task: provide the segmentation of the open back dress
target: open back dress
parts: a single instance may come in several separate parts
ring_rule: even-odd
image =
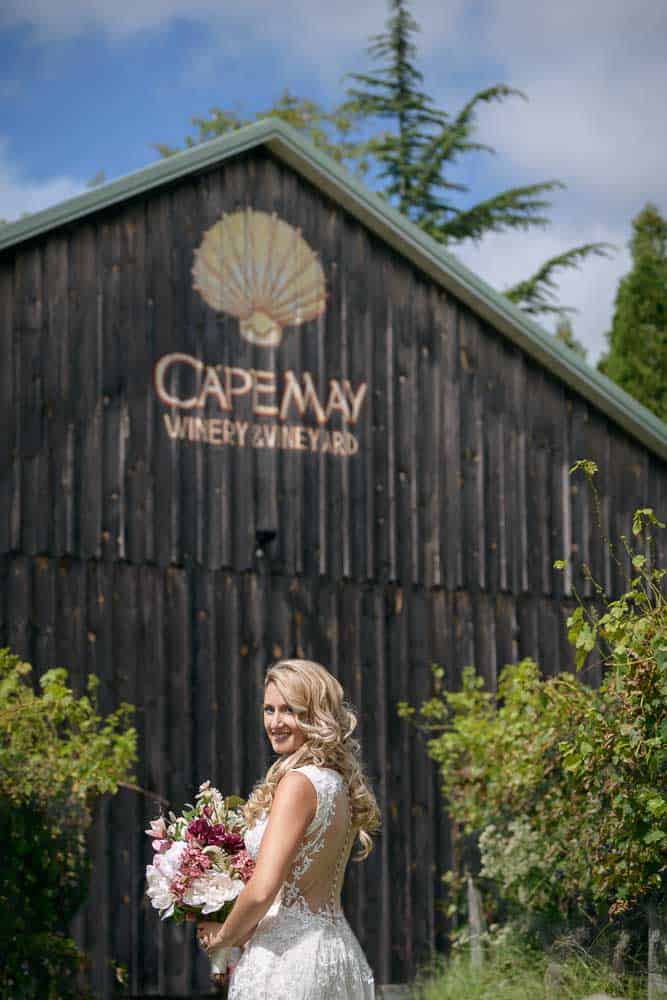
[[[317,807],[286,879],[266,914],[258,924],[231,976],[228,1000],[369,1000],[375,996],[373,975],[362,949],[341,908],[341,890],[356,831],[351,827],[349,795],[343,777],[335,770],[310,764],[293,769],[305,775],[312,783],[317,793]],[[245,835],[246,845],[252,857],[257,858],[269,817],[266,812]]]

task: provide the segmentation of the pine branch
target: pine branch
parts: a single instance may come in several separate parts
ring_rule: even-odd
[[[441,132],[433,137],[425,149],[423,160],[423,176],[420,186],[415,193],[419,196],[425,196],[430,186],[440,184],[443,166],[454,161],[461,152],[477,151],[496,152],[489,144],[470,141],[469,137],[476,127],[476,113],[478,105],[482,103],[500,102],[511,96],[518,96],[526,99],[522,92],[503,84],[497,84],[476,93],[463,107],[453,122],[444,124]]]
[[[548,226],[549,219],[540,213],[552,203],[539,195],[565,187],[561,182],[554,180],[546,182],[507,190],[466,210],[459,211],[453,218],[441,221],[438,227],[439,235],[433,234],[443,242],[460,241],[467,239],[479,240],[486,232],[501,232],[507,229],[521,229],[526,230],[533,226]]]
[[[557,288],[556,273],[563,270],[578,268],[581,262],[590,256],[609,257],[612,251],[616,249],[611,243],[587,243],[546,260],[531,277],[505,290],[503,294],[526,312],[533,315],[548,314],[563,316],[578,311],[572,307],[558,305],[555,301],[555,293]]]

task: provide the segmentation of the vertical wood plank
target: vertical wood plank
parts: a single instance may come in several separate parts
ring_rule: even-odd
[[[127,360],[124,373],[125,404],[121,414],[121,443],[124,449],[119,455],[119,464],[123,458],[124,474],[121,479],[121,515],[119,527],[125,557],[137,564],[155,561],[154,490],[152,459],[155,434],[153,392],[151,381],[153,355],[150,331],[150,310],[147,300],[147,278],[146,265],[147,249],[146,206],[140,203],[128,206],[122,217],[122,244],[126,267],[123,278],[122,295],[126,302],[127,328],[132,334],[124,337],[123,348]]]
[[[319,391],[326,397],[330,385],[329,378],[342,376],[341,357],[342,345],[340,332],[346,292],[344,263],[340,258],[340,250],[344,221],[331,205],[327,209],[320,235],[329,257],[330,264],[327,270],[327,303],[324,328],[324,339],[321,344],[320,367],[318,382]],[[320,502],[323,506],[326,554],[326,569],[322,570],[338,580],[349,575],[349,545],[343,542],[343,537],[349,529],[349,523],[346,519],[347,509],[343,494],[345,486],[342,464],[344,460],[328,451],[322,458],[320,485]],[[335,417],[335,429],[339,430],[339,418]],[[327,429],[334,430],[334,423],[329,423]]]
[[[413,918],[413,953],[417,964],[432,956],[435,943],[435,890],[436,866],[434,854],[434,819],[435,805],[432,763],[416,748],[412,756],[412,794],[410,805],[412,824],[411,839],[413,851],[411,863],[413,870],[412,886],[413,896],[412,908]],[[429,627],[425,592],[421,589],[413,591],[408,606],[408,619],[410,663],[412,678],[412,704],[420,705],[431,695],[432,679],[430,671]]]
[[[72,335],[73,414],[75,425],[75,483],[77,535],[75,539],[75,553],[90,558],[98,558],[102,551],[103,461],[104,457],[102,380],[103,376],[103,295],[100,280],[97,233],[94,225],[86,223],[72,233],[69,261],[69,313]]]
[[[46,373],[45,391],[49,430],[50,487],[52,500],[50,535],[52,555],[75,555],[75,437],[73,408],[71,327],[69,312],[69,242],[67,238],[55,236],[48,241],[45,249]]]
[[[192,276],[193,250],[201,241],[201,231],[197,194],[194,185],[190,183],[173,192],[171,203],[171,221],[173,336],[185,353],[202,361],[199,335],[206,305],[193,288]],[[201,509],[206,491],[204,456],[204,449],[208,447],[201,439],[182,441],[171,453],[171,476],[174,487],[172,518],[177,527],[179,551],[171,561],[189,566],[201,561],[203,550],[204,515]],[[206,412],[212,416],[209,398]]]
[[[54,560],[41,556],[36,558],[33,564],[33,612],[32,616],[35,630],[33,649],[35,671],[40,675],[52,667],[61,666],[56,659],[57,578]]]
[[[306,531],[304,521],[310,519],[304,504],[304,492],[306,481],[306,469],[315,465],[316,457],[307,451],[293,451],[289,449],[265,449],[257,452],[256,491],[257,529],[277,533],[276,544],[272,546],[279,561],[280,572],[290,575],[303,572]],[[287,372],[292,372],[300,383],[305,367],[304,360],[311,356],[309,345],[317,330],[316,324],[311,321],[299,326],[285,328],[281,345],[274,350],[265,351],[266,359],[258,367],[276,372],[276,384],[282,388]],[[315,250],[319,250],[313,237],[312,228],[318,213],[309,210],[312,200],[300,187],[294,176],[282,170],[275,173],[269,174],[273,196],[271,206],[279,215],[281,203],[288,213],[287,219],[293,224],[300,218],[304,220],[302,236]],[[312,413],[301,416],[293,406],[287,416],[288,424],[314,425]],[[324,387],[315,379],[317,392],[320,396]],[[312,532],[307,542],[313,545]]]
[[[485,539],[484,481],[485,452],[482,434],[482,408],[479,384],[479,345],[481,333],[475,318],[466,312],[462,317],[459,329],[460,382],[461,398],[460,413],[461,433],[463,520],[463,553],[466,586],[471,589],[486,588]]]
[[[257,532],[254,480],[254,461],[253,450],[248,443],[245,447],[236,447],[233,452],[234,468],[233,475],[234,491],[234,502],[232,506],[234,521],[232,530],[234,543],[233,565],[237,572],[247,572],[255,569],[255,552],[257,545]],[[227,175],[225,189],[225,201],[228,212],[231,207],[240,208],[248,205],[255,182],[254,177],[255,163],[246,165],[240,163],[232,165]],[[223,329],[225,338],[229,340],[232,366],[247,369],[252,368],[254,363],[253,345],[240,336],[238,320],[232,317],[224,317]],[[241,376],[234,376],[232,383],[238,390]],[[244,256],[250,252],[247,244],[242,249]]]
[[[379,805],[386,823],[389,805],[389,777],[385,764],[389,747],[389,733],[393,721],[387,717],[389,709],[387,683],[388,677],[385,596],[379,589],[363,592],[355,585],[359,610],[359,652],[360,658],[358,672],[355,676],[355,702],[366,723],[373,719],[373,725],[364,725],[365,738],[363,745],[369,773],[373,775]],[[361,908],[360,921],[369,950],[377,957],[375,972],[379,982],[390,982],[392,961],[391,950],[392,933],[391,904],[389,892],[390,866],[389,845],[385,831],[359,874]]]
[[[101,315],[101,354],[100,365],[103,414],[102,423],[102,459],[100,473],[102,478],[101,547],[105,559],[123,558],[124,540],[120,535],[122,497],[124,490],[124,468],[120,467],[124,449],[123,411],[125,399],[124,383],[126,366],[124,341],[128,330],[128,315],[126,297],[123,293],[123,286],[127,279],[125,264],[126,257],[122,239],[122,220],[117,218],[111,222],[103,223],[99,232],[99,280]]]
[[[246,661],[243,648],[241,600],[239,590],[242,584],[237,576],[227,573],[218,573],[215,579],[215,605],[216,619],[219,623],[218,643],[215,670],[216,689],[219,708],[219,727],[223,749],[222,758],[216,762],[227,782],[230,793],[247,797],[258,775],[246,778],[243,743],[234,736],[247,716],[245,712],[243,679]]]
[[[111,934],[113,903],[116,888],[112,875],[114,848],[120,847],[120,840],[115,841],[111,816],[111,797],[104,797],[98,804],[88,839],[93,875],[90,882],[85,939],[90,957],[90,986],[95,996],[109,997],[114,987],[110,958],[122,958],[114,950]],[[118,699],[114,681],[115,635],[113,624],[114,593],[112,564],[96,562],[90,562],[86,588],[86,631],[89,669],[100,681],[98,694],[100,713],[107,714],[118,706]]]
[[[143,566],[140,571],[138,585],[140,589],[139,623],[142,635],[142,660],[138,680],[142,686],[143,742],[138,778],[147,791],[168,801],[175,811],[179,802],[173,800],[168,778],[171,748],[175,741],[178,752],[181,743],[177,733],[169,728],[170,714],[167,651],[167,630],[166,573],[155,567]],[[156,911],[142,897],[141,924],[143,931],[141,984],[143,992],[162,994],[166,991],[169,971],[169,951],[171,942],[164,923],[160,920]],[[163,810],[149,800],[144,805],[144,817],[154,818]],[[143,837],[143,865],[150,863],[152,857],[149,838]],[[142,880],[140,888],[143,893],[145,886]],[[148,823],[142,823],[142,830],[147,828]]]
[[[185,802],[192,802],[193,710],[191,608],[191,582],[187,572],[170,566],[165,572],[165,636],[166,682],[168,693],[167,719],[168,763],[166,798],[175,803],[174,811],[179,813]],[[193,970],[196,944],[191,939],[191,928],[186,924],[179,927],[169,927],[168,943],[165,952],[167,969],[166,974],[167,989],[185,994],[192,988]]]
[[[41,508],[50,509],[48,465],[46,449],[46,413],[43,363],[44,359],[44,294],[43,253],[38,245],[21,252],[16,258],[16,279],[14,319],[16,327],[20,376],[20,403],[19,407],[21,432],[21,539],[23,552],[33,554],[48,551],[49,523]]]
[[[139,932],[139,909],[144,886],[142,866],[145,836],[140,821],[137,794],[127,789],[120,789],[110,803],[110,825],[113,832],[111,863],[111,882],[113,886],[111,932],[112,953],[127,966],[129,974],[128,985],[133,992],[138,992],[140,975]],[[134,567],[118,564],[114,568],[111,610],[112,627],[116,638],[114,644],[113,689],[115,701],[136,704],[139,642],[137,572]]]
[[[442,571],[440,547],[442,464],[438,458],[442,453],[441,437],[443,420],[441,382],[442,354],[442,335],[436,319],[437,297],[433,288],[420,285],[421,318],[418,335],[417,386],[417,429],[420,457],[417,479],[417,543],[419,548],[421,569],[417,571],[417,582],[422,582],[426,589],[442,585]]]
[[[6,585],[7,589],[6,612],[6,631],[8,644],[13,654],[20,656],[24,661],[32,662],[33,654],[31,635],[32,587],[32,567],[30,559],[22,555],[16,555],[10,565]]]
[[[365,382],[365,394],[360,408],[358,421],[349,426],[358,443],[359,451],[345,460],[348,467],[350,499],[350,541],[351,575],[356,579],[371,579],[374,575],[374,554],[373,550],[374,524],[373,454],[374,388],[372,359],[374,298],[377,294],[377,282],[367,285],[365,268],[372,255],[372,246],[363,230],[350,227],[347,238],[350,253],[346,255],[345,281],[347,306],[345,319],[349,348],[349,369],[345,373],[356,392]]]
[[[204,564],[211,569],[232,566],[233,534],[232,508],[234,500],[233,463],[230,447],[209,447],[205,455],[207,486],[205,504],[203,532],[204,538]],[[200,237],[220,219],[223,211],[224,176],[217,172],[202,175],[199,182],[199,199]],[[228,362],[229,345],[226,338],[221,337],[221,327],[218,313],[211,308],[204,308],[197,333],[201,344],[202,357],[207,363],[224,364]],[[216,411],[215,416],[219,418],[220,412]]]
[[[444,433],[443,461],[444,465],[444,500],[441,533],[445,586],[451,591],[463,586],[464,578],[463,547],[463,474],[461,464],[461,418],[459,366],[459,310],[442,295],[440,306],[440,322],[446,333],[443,358]]]
[[[573,560],[575,564],[573,570],[578,592],[583,597],[589,598],[592,593],[592,586],[587,576],[583,571],[583,565],[590,566],[591,558],[590,544],[593,519],[591,515],[591,498],[590,489],[585,476],[580,472],[570,479],[572,538],[571,546]],[[570,421],[569,435],[571,444],[572,464],[581,459],[594,458],[589,452],[587,434],[589,418],[588,408],[582,400],[574,397],[567,401]]]
[[[166,354],[177,351],[181,345],[179,331],[175,329],[173,256],[171,248],[172,236],[172,220],[171,197],[168,190],[147,201],[147,227],[150,237],[147,246],[146,275],[149,312],[150,336],[153,352],[153,365]],[[173,421],[180,415],[175,407],[165,407],[155,393],[153,423],[155,434],[152,462],[152,479],[155,485],[154,501],[155,535],[155,559],[160,566],[178,564],[180,557],[180,531],[178,453],[184,442],[169,437],[164,423],[167,416]],[[167,390],[175,395],[179,389],[185,394],[191,387],[179,386],[179,379],[185,379],[181,369],[173,366]]]
[[[417,340],[425,322],[422,309],[418,308],[419,294],[413,275],[397,271],[398,281],[394,281],[394,312],[393,319],[396,361],[395,382],[395,462],[396,522],[394,528],[396,540],[397,577],[404,586],[417,582],[419,572],[417,491],[418,462],[416,433],[417,411],[419,403],[416,368]]]
[[[14,330],[14,283],[13,262],[9,260],[0,265],[0,348],[4,362],[0,369],[0,453],[2,457],[0,464],[0,552],[5,553],[16,547],[12,525],[12,514],[15,490],[18,485],[16,472],[18,461],[19,432],[16,377],[18,365],[16,355],[16,338]]]

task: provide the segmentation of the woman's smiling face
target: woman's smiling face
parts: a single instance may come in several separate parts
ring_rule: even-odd
[[[264,704],[263,715],[265,728],[274,751],[282,755],[291,754],[300,748],[305,742],[305,736],[297,727],[295,714],[274,683],[270,682],[266,687],[264,693]]]

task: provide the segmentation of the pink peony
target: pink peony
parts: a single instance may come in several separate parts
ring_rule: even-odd
[[[203,852],[197,843],[188,843],[181,857],[179,869],[171,883],[170,890],[175,899],[180,903],[182,903],[191,883],[209,871],[213,864],[211,858]]]
[[[232,867],[239,873],[243,882],[247,883],[252,876],[255,866],[255,862],[244,847],[234,855],[231,860]]]

